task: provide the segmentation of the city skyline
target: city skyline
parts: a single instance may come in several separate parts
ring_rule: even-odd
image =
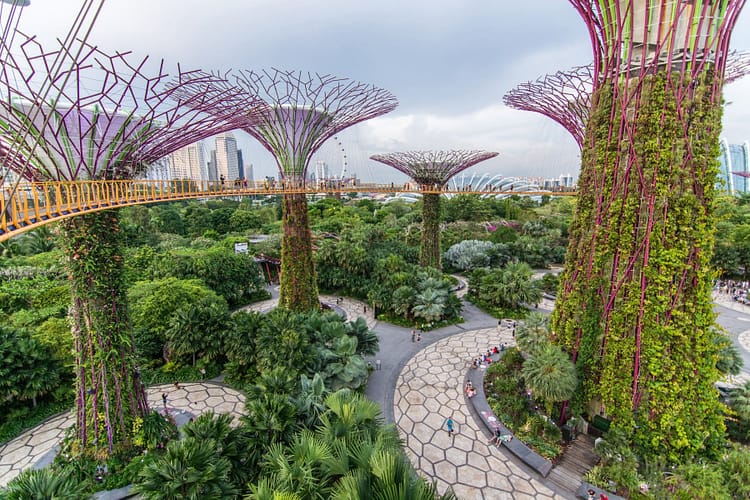
[[[251,1],[227,0],[210,6],[196,0],[163,0],[157,4],[143,0],[107,0],[89,40],[105,49],[131,50],[140,55],[150,55],[155,65],[162,57],[168,65],[217,71],[276,68],[328,73],[383,87],[393,93],[401,103],[395,111],[339,134],[338,140],[329,140],[311,162],[326,161],[334,173],[346,162],[348,170],[363,179],[385,182],[399,177],[395,171],[366,159],[372,154],[416,149],[486,149],[500,152],[499,157],[473,168],[509,176],[552,177],[570,173],[577,177],[580,156],[574,140],[564,129],[547,118],[503,106],[502,95],[518,84],[566,68],[592,62],[589,37],[583,22],[570,4],[563,0],[541,0],[523,5],[475,4],[468,6],[445,1],[398,3],[393,1],[352,3],[336,0],[313,5],[298,1]],[[33,0],[20,19],[20,29],[46,43],[65,33],[77,5],[74,1]],[[750,138],[750,81],[744,79],[727,87],[723,136],[731,143],[741,143]],[[245,165],[253,165],[255,178],[277,174],[273,157],[245,132],[234,131],[238,149],[242,149]],[[750,14],[742,12],[731,47],[741,50],[750,48]]]

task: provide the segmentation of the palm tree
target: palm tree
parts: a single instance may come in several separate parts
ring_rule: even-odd
[[[364,356],[376,354],[379,350],[379,339],[376,333],[369,329],[366,322],[363,317],[359,317],[354,321],[348,322],[344,324],[344,328],[347,335],[357,337],[357,354],[364,355]]]
[[[179,441],[170,441],[165,455],[148,464],[141,472],[132,490],[145,499],[195,499],[219,499],[230,498],[240,493],[230,478],[232,466],[228,459],[220,455],[216,440],[210,439],[198,439],[191,436]]]
[[[42,253],[48,252],[54,249],[56,245],[53,238],[52,232],[48,226],[44,225],[35,230],[28,233],[22,238],[22,243],[27,253],[32,255]]]
[[[750,423],[750,381],[747,381],[744,385],[734,388],[730,393],[730,406],[745,423]]]
[[[360,394],[347,389],[343,389],[329,395],[326,399],[326,405],[328,409],[321,417],[321,425],[320,432],[324,434],[327,441],[340,440],[347,442],[356,438],[364,436],[372,440],[376,438],[382,419],[379,406],[375,403]]]
[[[716,368],[722,373],[726,375],[735,376],[740,373],[744,363],[739,350],[727,335],[720,332],[716,331],[713,339],[713,343],[716,349],[718,357],[716,364]]]
[[[429,288],[416,295],[415,304],[412,309],[413,316],[421,318],[427,322],[430,323],[439,321],[443,317],[445,303],[447,299],[447,294],[444,290]]]
[[[85,484],[76,482],[73,476],[63,471],[53,471],[49,468],[39,469],[40,470],[30,469],[25,470],[10,482],[5,489],[0,489],[0,498],[8,500],[49,499],[85,500],[91,496],[84,492]]]
[[[242,489],[255,473],[255,462],[250,460],[249,447],[251,443],[247,430],[243,427],[232,427],[233,416],[226,414],[217,414],[210,411],[200,415],[196,420],[185,425],[182,429],[184,436],[194,438],[198,441],[213,440],[217,445],[218,455],[228,460],[231,464],[230,477],[233,484],[237,489]]]
[[[394,291],[390,305],[390,307],[396,315],[402,316],[408,319],[411,317],[411,310],[414,304],[415,298],[415,292],[413,288],[406,285],[404,285],[399,287]]]
[[[549,322],[549,316],[543,314],[538,312],[531,312],[527,318],[520,323],[516,331],[515,337],[519,349],[528,354],[533,354],[540,348],[549,343],[550,339]]]
[[[551,414],[553,403],[567,400],[572,396],[578,383],[574,364],[560,348],[553,344],[547,344],[534,352],[524,363],[522,369],[522,375],[526,384],[533,392],[535,396],[546,403],[547,414]]]

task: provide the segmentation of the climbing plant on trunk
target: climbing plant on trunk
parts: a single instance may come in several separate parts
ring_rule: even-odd
[[[130,440],[133,420],[147,414],[148,406],[144,387],[140,379],[133,348],[133,337],[128,320],[123,278],[123,259],[120,248],[119,219],[115,211],[103,211],[70,218],[61,223],[62,241],[72,293],[70,313],[75,347],[76,395],[76,437],[82,453],[99,455],[111,453],[117,445]]]

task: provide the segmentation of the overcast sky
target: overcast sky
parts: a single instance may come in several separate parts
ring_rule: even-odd
[[[339,135],[340,145],[329,142],[319,156],[336,169],[341,168],[343,148],[350,168],[362,178],[385,182],[394,176],[394,170],[367,159],[373,153],[419,149],[483,149],[500,152],[499,156],[471,169],[478,172],[551,177],[578,172],[579,154],[572,136],[554,122],[537,114],[505,108],[501,96],[520,83],[552,72],[592,62],[592,53],[587,30],[574,8],[565,0],[249,0],[107,0],[89,40],[106,50],[131,50],[137,54],[165,60],[167,67],[210,70],[278,68],[332,74],[383,87],[398,97],[399,107],[389,114],[354,127]],[[32,0],[20,19],[21,30],[47,40],[65,35],[82,2],[78,0]],[[737,144],[750,138],[750,77],[727,87],[723,136]],[[253,163],[256,177],[276,174],[272,157],[244,132],[235,133],[247,163]],[[750,49],[750,14],[744,9],[731,44],[736,49]]]

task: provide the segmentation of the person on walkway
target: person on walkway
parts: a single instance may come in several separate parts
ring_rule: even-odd
[[[416,332],[413,328],[411,331],[411,341],[414,342],[415,342],[416,334]]]
[[[417,341],[418,343],[421,342],[421,333],[418,333],[417,336]]]
[[[503,434],[502,428],[498,427],[495,429],[495,433],[491,440],[488,443],[488,445],[493,444],[500,446],[502,442],[509,442],[513,440],[513,434]]]
[[[165,411],[167,408],[167,404],[168,394],[165,392],[162,393],[162,398]]]
[[[593,489],[589,488],[587,492],[587,500],[595,500],[595,492]]]
[[[449,436],[452,436],[454,431],[454,422],[451,417],[448,417],[445,422],[445,425],[448,432]]]
[[[379,359],[376,360],[375,369],[377,370],[381,370],[381,360]]]

